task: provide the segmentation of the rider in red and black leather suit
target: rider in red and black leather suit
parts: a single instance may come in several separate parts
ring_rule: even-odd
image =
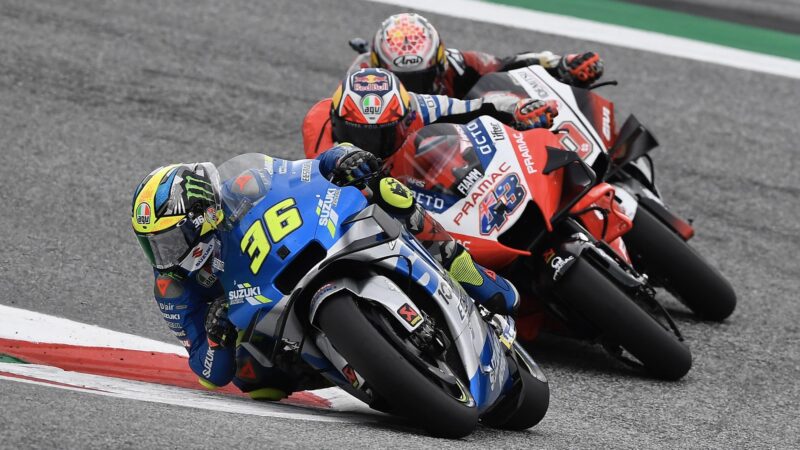
[[[603,75],[603,61],[595,52],[588,52],[560,56],[548,51],[523,53],[501,58],[486,53],[445,48],[435,28],[422,16],[410,12],[391,16],[382,23],[370,46],[364,40],[358,39],[351,41],[351,46],[361,53],[351,65],[351,69],[374,67],[382,67],[395,73],[409,90],[421,94],[437,94],[462,99],[482,76],[492,72],[506,71],[531,65],[540,65],[547,69],[554,77],[565,83],[581,87],[588,86]]]

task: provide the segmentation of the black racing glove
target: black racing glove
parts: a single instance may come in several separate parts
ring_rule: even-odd
[[[214,300],[210,305],[206,315],[205,328],[210,349],[225,348],[229,348],[235,345],[237,334],[235,327],[228,319],[228,303],[226,297],[222,296]]]
[[[365,187],[367,183],[367,178],[377,172],[381,169],[381,160],[371,153],[360,149],[354,149],[343,156],[337,161],[332,173],[331,181],[335,184],[342,186],[356,181],[354,186],[361,188]]]

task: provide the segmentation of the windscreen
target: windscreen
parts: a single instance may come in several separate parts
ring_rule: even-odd
[[[269,192],[272,183],[273,165],[273,159],[267,155],[256,153],[250,153],[237,156],[223,163],[218,169],[222,186],[222,202],[226,210],[226,220],[234,222],[244,215],[254,205]]]

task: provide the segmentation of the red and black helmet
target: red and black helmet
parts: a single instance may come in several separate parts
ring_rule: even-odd
[[[410,96],[403,85],[394,74],[384,69],[368,68],[349,72],[332,97],[331,120],[334,139],[338,142],[349,142],[382,158],[392,154],[402,142],[398,142],[398,128],[402,126],[410,110]]]

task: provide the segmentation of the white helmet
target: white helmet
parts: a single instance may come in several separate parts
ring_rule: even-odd
[[[395,73],[409,91],[426,94],[435,93],[435,86],[446,70],[446,59],[445,48],[435,28],[422,16],[412,13],[403,13],[391,16],[382,23],[374,38],[371,49],[371,66],[387,69]]]

